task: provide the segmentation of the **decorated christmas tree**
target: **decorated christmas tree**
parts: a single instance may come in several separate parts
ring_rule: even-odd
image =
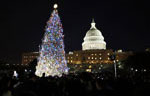
[[[52,76],[57,76],[61,77],[63,75],[61,74],[66,74],[68,73],[68,69],[67,64],[65,57],[64,45],[63,38],[64,40],[63,30],[59,15],[58,16],[57,4],[55,4],[54,7],[54,9],[51,15],[49,21],[48,19],[47,25],[45,31],[44,38],[42,40],[42,44],[39,51],[40,55],[38,58],[38,63],[36,67],[36,71],[35,74],[40,77],[42,77],[44,73],[45,75],[45,77]]]

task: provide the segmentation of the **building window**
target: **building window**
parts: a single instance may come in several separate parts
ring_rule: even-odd
[[[96,57],[95,59],[97,59]]]
[[[100,61],[102,59],[100,56]]]
[[[69,54],[73,54],[73,52],[69,52]]]
[[[100,53],[99,55],[101,56],[103,54]]]
[[[109,56],[108,59],[109,60],[110,60]]]
[[[97,55],[96,53],[95,56]]]
[[[78,54],[75,55],[78,56]]]
[[[72,64],[72,59],[71,62]]]
[[[86,69],[86,72],[91,72],[91,69]]]
[[[110,55],[110,53],[107,53],[107,55]]]
[[[95,54],[90,54],[93,56]]]
[[[90,64],[89,68],[91,69],[92,67]]]
[[[69,64],[69,59],[68,62]]]
[[[93,60],[93,57],[92,58]]]
[[[90,57],[87,58],[90,59]]]

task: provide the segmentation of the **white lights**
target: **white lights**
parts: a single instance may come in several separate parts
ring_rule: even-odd
[[[58,8],[58,5],[56,4],[54,4],[54,9]]]
[[[134,72],[134,71],[137,72],[147,72],[149,70],[143,69],[137,69],[131,68],[130,70]]]
[[[25,72],[27,72],[27,69],[25,69]]]
[[[69,54],[73,54],[73,52],[69,52]]]
[[[110,55],[110,53],[107,53],[107,55]]]
[[[121,49],[116,51],[119,52],[121,53],[123,51]]]
[[[68,70],[66,69],[65,68],[65,72],[68,73]]]
[[[15,70],[13,74],[14,77],[18,77],[18,74]]]
[[[122,68],[122,66],[120,65],[117,67]]]
[[[92,68],[91,64],[89,67],[90,68]]]
[[[131,72],[132,71],[135,69],[131,68]]]
[[[91,72],[91,69],[86,69],[86,72]]]

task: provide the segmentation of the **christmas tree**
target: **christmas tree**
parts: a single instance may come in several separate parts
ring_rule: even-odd
[[[47,25],[45,31],[44,37],[42,41],[42,45],[40,47],[40,51],[39,49],[40,56],[38,58],[38,63],[36,67],[36,71],[35,73],[37,76],[42,77],[44,73],[45,75],[45,77],[52,76],[57,76],[61,77],[63,75],[61,74],[66,74],[68,73],[68,69],[67,64],[65,57],[64,45],[63,38],[64,40],[63,30],[59,15],[58,16],[57,4],[55,4],[54,7],[54,9],[51,15],[49,21],[48,19]]]

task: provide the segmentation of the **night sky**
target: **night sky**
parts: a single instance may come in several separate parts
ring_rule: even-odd
[[[91,0],[4,0],[0,2],[0,45],[1,43],[0,50],[0,59],[6,60],[10,63],[21,63],[21,53],[26,52],[38,51],[38,45],[41,44],[41,40],[43,36],[46,23],[49,18],[51,13],[53,9],[53,4],[58,2],[59,6],[59,14],[63,24],[65,38],[64,43],[65,41],[65,51],[67,52],[75,50],[81,50],[82,46],[83,38],[88,30],[90,29],[91,25],[92,18],[95,18],[96,25],[99,30],[101,30],[107,44],[107,48],[116,50],[118,49],[122,49],[126,51],[144,51],[146,47],[150,47],[150,17],[149,12],[150,14],[150,8],[148,0]]]

